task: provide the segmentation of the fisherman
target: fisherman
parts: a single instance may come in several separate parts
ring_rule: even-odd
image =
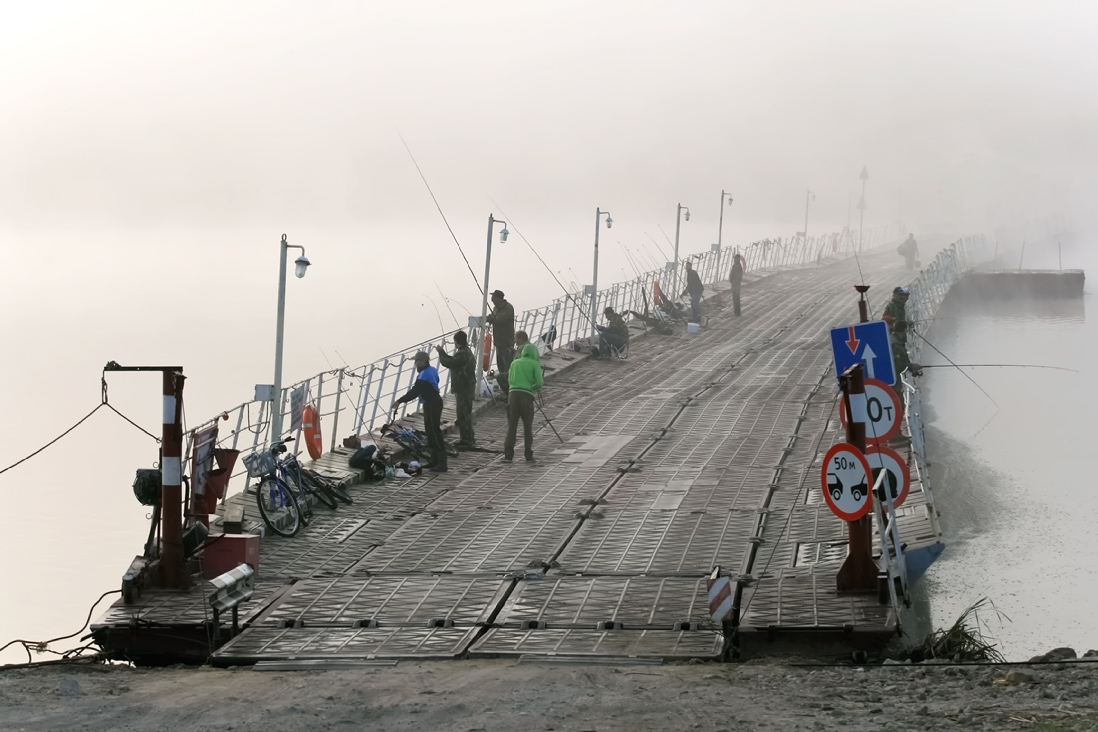
[[[450,387],[455,396],[456,404],[456,423],[460,436],[457,446],[461,448],[476,448],[472,418],[472,408],[475,389],[475,357],[468,345],[467,334],[463,331],[459,331],[454,334],[455,350],[452,356],[446,354],[442,346],[436,346],[441,364],[449,369],[451,374]]]
[[[899,246],[897,250],[905,259],[905,266],[908,271],[913,271],[915,267],[915,263],[918,258],[918,246],[912,232],[908,234],[907,239]]]
[[[604,315],[607,320],[607,326],[596,326],[599,333],[599,351],[596,358],[611,358],[613,348],[620,350],[628,346],[630,336],[628,328],[622,316],[614,311],[612,307],[608,306],[604,309]]]
[[[701,299],[704,289],[704,287],[699,276],[692,266],[690,260],[686,260],[685,264],[687,275],[687,285],[680,297],[690,294],[693,322],[700,323],[701,309]]]
[[[737,252],[734,255],[733,263],[729,275],[734,308],[734,316],[741,316],[741,304],[740,297],[743,273],[746,267],[746,263],[743,257]]]
[[[418,398],[423,410],[425,430],[432,459],[429,469],[435,472],[444,472],[448,471],[447,456],[441,430],[442,398],[439,392],[439,376],[435,367],[431,366],[429,354],[420,350],[414,357],[414,363],[418,375],[411,389],[403,396],[392,403],[391,410],[395,411],[399,405]]]
[[[509,370],[515,355],[514,307],[506,300],[503,291],[497,290],[491,293],[491,298],[493,309],[487,318],[487,323],[492,326],[493,343],[496,349],[497,381],[503,394],[507,395],[509,390],[508,381]]]
[[[886,305],[882,316],[889,324],[890,331],[894,332],[897,323],[904,322],[906,328],[906,306],[909,296],[909,290],[905,287],[894,287],[892,298]]]
[[[504,461],[513,462],[519,420],[523,421],[524,435],[524,453],[527,462],[534,462],[532,426],[535,408],[535,393],[539,392],[544,384],[544,380],[536,346],[530,343],[526,331],[516,331],[515,342],[519,357],[512,362],[508,375],[509,386],[508,405],[508,426],[504,446]]]

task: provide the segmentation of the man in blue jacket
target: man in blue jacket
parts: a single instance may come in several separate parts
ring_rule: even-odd
[[[415,354],[414,362],[418,375],[411,389],[403,396],[392,403],[391,409],[395,410],[399,405],[418,398],[423,411],[426,436],[432,456],[431,470],[435,472],[448,472],[447,456],[441,429],[441,418],[443,401],[439,391],[439,376],[435,367],[431,366],[428,353],[421,351]]]

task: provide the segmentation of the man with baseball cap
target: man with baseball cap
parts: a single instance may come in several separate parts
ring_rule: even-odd
[[[506,396],[509,390],[508,379],[509,370],[515,354],[515,330],[514,321],[515,315],[513,306],[506,300],[503,292],[497,289],[491,293],[492,311],[487,318],[487,323],[492,326],[493,344],[496,350],[497,380],[500,386],[502,393]]]

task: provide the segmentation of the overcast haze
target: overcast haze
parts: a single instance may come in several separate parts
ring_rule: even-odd
[[[808,233],[840,230],[860,192],[859,171],[868,166],[866,227],[904,220],[919,233],[978,233],[1043,215],[1087,213],[1093,200],[1098,98],[1095,12],[1090,3],[824,3],[632,2],[177,3],[11,2],[0,3],[0,243],[6,275],[0,301],[7,354],[2,367],[9,418],[0,428],[5,465],[38,447],[97,403],[99,370],[109,358],[128,364],[182,363],[188,374],[188,413],[193,421],[250,398],[253,383],[271,381],[278,238],[305,245],[314,265],[305,279],[289,283],[286,381],[305,378],[343,357],[355,366],[439,332],[433,297],[448,328],[454,324],[435,288],[475,311],[477,290],[397,135],[405,137],[478,274],[482,275],[486,216],[503,212],[565,279],[588,283],[594,210],[610,209],[616,225],[604,237],[600,284],[633,276],[617,242],[661,259],[645,235],[673,234],[676,202],[694,213],[682,232],[682,252],[700,252],[716,241],[720,190],[735,196],[725,218],[725,244],[792,234],[803,227],[805,190],[815,191]],[[80,439],[0,478],[6,496],[20,483],[53,497],[75,489],[111,513],[96,523],[121,554],[96,563],[93,588],[109,588],[141,544],[143,511],[128,494],[133,469],[155,460],[155,445],[113,417],[100,414]],[[506,290],[518,310],[545,304],[561,292],[517,236],[495,252],[492,284]],[[159,386],[155,378],[112,376],[112,401],[154,430],[159,421]],[[58,532],[83,540],[86,515],[54,516]],[[0,622],[3,636],[37,630],[22,616]],[[73,619],[84,595],[41,623]],[[17,587],[32,582],[32,565],[9,579]],[[59,469],[62,461],[86,461],[87,470]],[[72,486],[74,473],[87,473],[92,484]]]

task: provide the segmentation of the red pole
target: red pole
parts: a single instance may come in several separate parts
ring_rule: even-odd
[[[872,539],[870,518],[868,514],[857,520],[848,522],[848,555],[836,576],[837,588],[840,592],[877,592],[877,567],[872,557]],[[866,449],[865,428],[864,422],[855,422],[852,418],[857,412],[852,409],[851,401],[860,401],[864,403],[864,388],[863,365],[857,364],[847,370],[841,379],[848,417],[846,431],[846,441],[864,453]]]
[[[184,377],[181,371],[164,369],[163,374],[163,398],[162,459],[161,530],[162,542],[159,566],[161,583],[165,588],[178,589],[184,588],[185,580],[182,535],[182,487],[181,464],[183,438],[181,420]]]

